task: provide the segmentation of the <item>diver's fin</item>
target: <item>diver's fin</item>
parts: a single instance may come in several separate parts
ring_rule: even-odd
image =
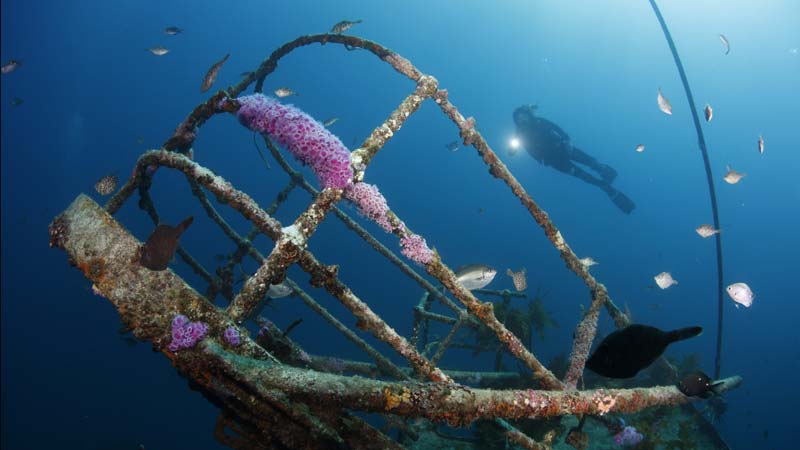
[[[609,197],[614,204],[624,213],[629,214],[634,210],[636,206],[634,202],[628,197],[620,191],[616,190],[609,194]]]
[[[675,330],[668,332],[666,336],[668,343],[672,343],[678,341],[688,339],[696,336],[702,333],[702,327],[694,326],[695,327],[680,328],[682,329]]]

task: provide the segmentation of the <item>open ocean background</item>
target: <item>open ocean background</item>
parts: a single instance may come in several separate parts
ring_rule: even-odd
[[[477,128],[536,201],[546,210],[576,253],[601,262],[591,270],[621,308],[626,302],[636,321],[666,329],[699,324],[706,329],[700,337],[670,347],[668,355],[701,354],[701,369],[713,374],[717,311],[714,239],[700,239],[693,228],[712,221],[705,175],[688,105],[666,42],[648,1],[375,1],[211,2],[3,0],[0,4],[0,56],[24,62],[16,72],[1,75],[2,175],[2,449],[203,449],[222,448],[211,438],[217,411],[145,343],[130,347],[117,333],[121,321],[109,302],[92,294],[90,284],[61,251],[48,248],[48,223],[82,191],[101,201],[92,184],[114,170],[124,182],[142,151],[160,146],[189,112],[215,91],[238,82],[240,72],[252,70],[277,47],[303,34],[325,33],[340,19],[364,19],[348,32],[391,48],[437,79],[463,114],[477,118]],[[796,449],[800,344],[797,263],[800,247],[800,146],[797,139],[800,114],[800,1],[735,1],[662,1],[660,5],[687,70],[698,108],[711,102],[715,120],[703,124],[717,190],[724,244],[725,284],[747,282],[757,294],[752,308],[737,308],[726,294],[722,376],[742,375],[744,386],[725,395],[729,407],[718,430],[734,449]],[[590,297],[581,280],[568,270],[536,224],[503,183],[491,177],[472,147],[450,152],[444,145],[459,138],[456,127],[428,100],[378,155],[367,171],[366,181],[378,184],[393,210],[416,232],[421,233],[451,267],[480,262],[499,269],[490,289],[513,288],[505,269],[527,267],[531,294],[539,287],[549,292],[544,303],[560,326],[534,342],[534,353],[545,361],[570,350],[572,331]],[[287,85],[301,95],[287,99],[316,118],[341,117],[331,129],[348,146],[358,145],[414,89],[414,84],[366,51],[348,51],[339,45],[313,45],[292,52],[267,79],[264,92]],[[396,329],[407,337],[421,289],[330,216],[309,243],[321,262],[341,264],[340,278]],[[538,164],[524,152],[509,157],[506,143],[514,132],[511,111],[523,103],[538,103],[540,114],[562,126],[577,146],[619,171],[615,185],[635,201],[638,209],[626,217],[598,189]],[[202,127],[194,147],[195,158],[267,206],[289,179],[276,165],[268,172],[253,147],[252,135],[232,117],[221,114]],[[152,193],[162,220],[174,225],[189,214],[196,218],[180,243],[209,268],[216,267],[215,255],[236,248],[206,216],[182,177],[163,169],[156,175]],[[308,352],[364,360],[368,358],[294,298],[284,298],[263,313],[282,328],[301,317],[305,321],[291,334]],[[143,241],[153,228],[133,197],[115,217]],[[441,367],[490,370],[494,356],[450,349]],[[286,225],[311,202],[307,193],[296,189],[275,216]],[[227,53],[232,53],[210,92],[198,90],[205,71]],[[323,290],[308,291],[350,326],[353,318]],[[654,274],[669,270],[680,284],[667,290],[652,289]],[[180,259],[170,267],[201,290],[206,288]],[[748,175],[737,186],[723,183],[726,164]],[[659,86],[672,103],[675,114],[667,117],[655,104]],[[389,248],[399,251],[397,239],[360,219]],[[250,226],[224,205],[220,210],[243,235]],[[308,277],[294,266],[288,275],[307,287]],[[164,44],[171,52],[159,58],[144,49]],[[604,311],[598,339],[614,328]],[[731,40],[731,53],[725,56],[718,33]],[[759,156],[756,143],[759,133],[766,139],[766,152]],[[185,31],[169,37],[162,30],[173,24]],[[272,244],[261,236],[256,243],[267,253]],[[385,345],[376,344],[386,355],[399,360]],[[633,151],[639,142],[647,145],[644,154]]]

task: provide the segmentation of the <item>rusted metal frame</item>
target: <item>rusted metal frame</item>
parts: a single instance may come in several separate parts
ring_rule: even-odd
[[[588,271],[566,242],[560,232],[547,215],[525,190],[476,129],[474,118],[465,119],[454,105],[448,100],[448,94],[446,90],[439,90],[434,96],[436,102],[447,116],[456,124],[459,129],[465,145],[472,145],[484,161],[489,167],[489,172],[495,177],[503,180],[544,231],[546,236],[560,253],[568,268],[582,279],[591,292],[592,300],[591,310],[598,310],[597,302],[600,306],[610,299],[604,285],[598,282]],[[576,333],[569,364],[582,372],[588,355],[582,351],[589,348],[595,336],[597,315],[586,315],[578,326],[583,330],[584,334]],[[567,382],[567,387],[573,387],[574,370]],[[593,325],[586,322],[592,320],[596,321]]]
[[[494,421],[499,424],[507,438],[512,444],[519,446],[527,450],[550,450],[552,447],[552,442],[556,434],[556,430],[551,430],[544,436],[543,443],[540,443],[531,438],[514,427],[506,421],[498,418]]]
[[[451,381],[440,369],[433,366],[423,357],[400,335],[390,327],[345,285],[337,277],[338,268],[323,266],[308,250],[300,250],[299,266],[311,275],[311,285],[317,287],[324,287],[356,316],[360,325],[388,344],[409,361],[416,372],[424,374],[433,381]],[[227,203],[260,228],[263,233],[275,240],[281,235],[281,226],[279,222],[265,213],[247,194],[237,190],[229,183],[209,170],[180,154],[161,150],[147,152],[138,159],[136,171],[141,171],[151,164],[170,167],[192,176],[202,185],[220,199],[224,199]]]
[[[456,334],[461,328],[468,319],[466,318],[469,316],[465,315],[460,317],[451,328],[448,334],[438,347],[436,352],[431,359],[431,364],[438,365],[439,361],[450,344],[453,338]]]
[[[502,298],[510,297],[521,298],[528,298],[527,294],[519,292],[513,292],[507,289],[500,290],[484,289],[476,289],[471,292],[479,294],[498,296]]]
[[[216,343],[203,341],[203,351],[221,364],[215,364],[215,368],[222,368],[227,376],[249,380],[261,389],[278,389],[292,399],[329,405],[367,412],[386,412],[400,416],[423,417],[438,422],[446,422],[453,426],[464,426],[478,419],[536,419],[579,414],[602,415],[613,412],[628,414],[657,406],[675,406],[693,401],[674,386],[659,386],[647,388],[619,389],[601,389],[584,391],[530,390],[508,390],[476,389],[460,385],[451,385],[439,383],[391,382],[319,372],[284,365],[280,366],[239,356],[225,351]],[[737,387],[742,383],[739,376],[720,380],[720,393]]]

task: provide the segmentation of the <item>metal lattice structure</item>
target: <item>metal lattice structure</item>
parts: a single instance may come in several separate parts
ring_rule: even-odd
[[[411,62],[379,44],[353,36],[322,34],[303,36],[280,47],[239,84],[219,92],[194,109],[160,150],[147,151],[139,159],[131,177],[103,208],[82,195],[50,225],[51,244],[67,251],[71,261],[94,283],[95,290],[113,303],[136,338],[153,344],[222,411],[215,432],[217,440],[233,448],[403,448],[353,412],[381,413],[397,427],[405,427],[397,418],[419,417],[459,427],[480,419],[494,421],[508,440],[528,450],[550,448],[554,432],[538,443],[506,420],[537,419],[567,415],[603,415],[610,412],[632,413],[652,406],[685,404],[690,401],[673,386],[629,389],[576,390],[604,307],[619,328],[630,321],[612,301],[606,289],[583,266],[551,220],[503,164],[475,127],[475,120],[462,115],[433,77],[420,72]],[[591,300],[575,330],[567,375],[560,380],[495,316],[492,302],[483,302],[457,282],[455,274],[437,255],[423,268],[447,289],[444,293],[337,207],[343,190],[330,188],[319,191],[293,168],[266,135],[263,140],[276,160],[291,179],[266,210],[250,197],[189,157],[197,129],[217,114],[237,113],[236,97],[255,81],[255,92],[261,92],[266,77],[276,69],[279,59],[298,48],[316,43],[344,45],[349,49],[366,49],[416,83],[416,87],[351,155],[357,184],[375,156],[424,101],[431,100],[455,123],[465,144],[475,148],[493,176],[505,182],[560,253],[568,268],[585,282]],[[209,284],[202,296],[171,271],[153,272],[135,262],[141,244],[111,217],[138,191],[139,205],[158,225],[159,215],[149,193],[154,167],[182,172],[205,212],[238,247],[223,266],[213,275],[181,247],[177,253]],[[414,327],[409,340],[397,332],[337,276],[338,267],[319,261],[306,247],[317,227],[331,213],[420,286],[425,294],[413,309]],[[224,329],[244,323],[264,299],[268,286],[285,280],[301,300],[366,353],[371,364],[309,355],[273,323],[264,323],[259,337],[243,336],[239,347],[226,346],[221,338]],[[537,389],[500,390],[472,388],[458,383],[476,373],[441,370],[437,364],[460,328],[476,322],[492,331],[505,350],[530,370]],[[295,264],[309,275],[312,287],[326,290],[356,318],[358,327],[385,343],[406,360],[410,368],[399,367],[336,318],[296,283],[285,278],[287,269]],[[192,349],[170,352],[170,323],[178,313],[209,324],[209,336]],[[272,216],[294,188],[306,190],[313,198],[303,213],[287,227]],[[430,358],[418,349],[429,320],[447,324],[452,328]],[[235,210],[254,225],[246,235],[240,235],[225,221],[209,199],[207,192]],[[248,256],[260,265],[238,292],[234,292],[233,268]],[[268,256],[259,252],[251,242],[261,233],[276,243]],[[399,239],[411,233],[399,216],[389,213]],[[518,373],[481,373],[482,379],[516,378]],[[442,303],[450,313],[441,315],[430,311],[433,300]],[[219,294],[230,302],[225,310],[217,307],[212,302]],[[739,377],[726,378],[722,391],[738,386]]]

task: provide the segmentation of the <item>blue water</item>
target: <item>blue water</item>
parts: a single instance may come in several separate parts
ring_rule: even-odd
[[[2,448],[155,449],[221,448],[211,437],[217,410],[189,388],[166,360],[143,343],[130,348],[118,335],[119,315],[68,262],[64,252],[48,248],[47,224],[81,192],[101,200],[91,187],[98,178],[115,170],[125,179],[142,151],[160,146],[194,106],[208,97],[198,90],[206,69],[230,51],[214,89],[238,82],[240,72],[254,69],[274,48],[301,35],[325,32],[340,19],[364,19],[351,32],[391,48],[437,79],[463,114],[477,118],[477,127],[532,196],[547,211],[576,253],[601,262],[592,270],[620,307],[627,303],[636,321],[666,328],[701,324],[706,330],[700,337],[671,347],[671,356],[700,352],[702,369],[713,374],[717,302],[714,242],[697,237],[694,227],[712,221],[705,175],[687,104],[671,55],[648,2],[457,2],[453,1],[359,2],[165,2],[141,1],[1,2],[1,60],[20,59],[22,67],[2,78]],[[797,293],[793,276],[800,243],[800,155],[798,151],[800,6],[791,1],[744,4],[712,1],[660,4],[674,37],[700,109],[708,101],[714,106],[715,119],[703,126],[710,153],[723,232],[726,283],[747,282],[758,296],[750,309],[736,308],[726,295],[722,375],[742,375],[744,386],[726,395],[730,407],[718,429],[733,448],[793,448],[798,394],[791,381],[800,370]],[[529,286],[547,289],[546,305],[561,326],[534,343],[534,351],[544,362],[570,348],[572,331],[589,296],[579,279],[568,271],[540,229],[503,183],[492,178],[471,147],[451,152],[444,145],[458,138],[457,129],[428,101],[376,157],[365,180],[378,184],[395,212],[434,247],[451,267],[474,262],[492,265],[500,272],[490,288],[512,288],[504,269],[527,267]],[[288,86],[301,94],[289,100],[320,120],[337,115],[341,120],[331,128],[347,146],[363,140],[415,86],[365,50],[350,52],[338,45],[311,45],[283,58],[264,90]],[[333,218],[327,219],[309,245],[322,262],[341,264],[341,279],[397,330],[407,336],[420,289]],[[581,148],[620,172],[615,184],[636,202],[637,208],[629,217],[617,211],[600,190],[539,164],[523,152],[509,157],[506,144],[514,130],[510,112],[522,103],[537,103],[541,115],[559,124]],[[193,148],[197,159],[267,206],[289,179],[278,167],[267,172],[252,145],[252,135],[229,116],[217,116],[203,127]],[[152,191],[163,221],[174,224],[193,213],[196,220],[181,243],[207,267],[214,267],[214,255],[235,249],[206,217],[182,177],[161,170]],[[364,355],[296,300],[284,299],[264,313],[280,326],[304,318],[292,336],[310,353],[366,360]],[[141,240],[153,226],[132,198],[116,217]],[[452,350],[440,364],[445,368],[491,369],[493,357]],[[308,205],[311,197],[297,189],[275,217],[288,224]],[[328,294],[314,288],[308,290],[348,325],[355,321]],[[652,275],[669,270],[680,284],[667,290],[652,289]],[[672,102],[675,115],[665,116],[655,105],[658,86]],[[736,186],[722,182],[726,163],[748,176]],[[172,268],[202,290],[202,283],[179,261]],[[397,239],[366,223],[388,247],[398,250]],[[249,228],[232,210],[220,208],[242,234]],[[164,44],[171,53],[157,58],[144,49]],[[308,277],[294,266],[288,274],[305,287]],[[724,56],[718,33],[731,40],[731,53]],[[755,146],[759,133],[766,139],[766,154],[759,155]],[[161,29],[174,24],[185,33],[167,37]],[[601,317],[601,334],[613,329],[609,319]],[[269,251],[271,244],[259,237],[260,250]],[[639,142],[647,145],[644,154],[632,150]],[[398,360],[384,344],[377,347]]]

